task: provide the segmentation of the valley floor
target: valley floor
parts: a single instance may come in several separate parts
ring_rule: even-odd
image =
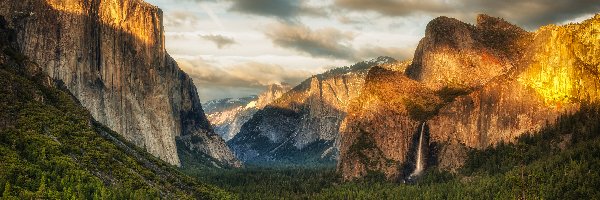
[[[600,198],[600,172],[596,169],[600,169],[600,106],[586,106],[582,111],[560,118],[556,125],[543,129],[540,133],[522,137],[514,144],[502,144],[484,151],[470,150],[468,159],[460,172],[454,174],[440,171],[434,166],[429,168],[423,176],[413,184],[393,183],[383,182],[383,175],[373,174],[361,181],[342,183],[336,174],[333,166],[315,169],[307,168],[271,168],[248,167],[236,170],[209,170],[195,171],[191,169],[185,169],[203,182],[210,183],[238,195],[238,199],[596,199]],[[566,145],[563,138],[570,138]]]

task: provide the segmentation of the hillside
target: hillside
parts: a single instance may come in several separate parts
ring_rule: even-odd
[[[92,116],[74,97],[65,87],[61,81],[54,81],[38,69],[35,62],[19,52],[15,40],[17,35],[6,27],[6,21],[0,18],[0,86],[0,148],[0,183],[3,193],[3,199],[152,199],[222,199],[231,197],[228,193],[215,187],[200,183],[178,171],[171,165],[153,156],[125,140],[122,136],[95,121]]]

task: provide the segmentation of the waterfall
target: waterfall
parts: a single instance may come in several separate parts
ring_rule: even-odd
[[[415,167],[414,171],[413,171],[409,177],[413,177],[421,175],[424,169],[423,154],[423,145],[425,124],[427,123],[423,122],[421,127],[418,145],[417,152],[416,150],[417,155]]]

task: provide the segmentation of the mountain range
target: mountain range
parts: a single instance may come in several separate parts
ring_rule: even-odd
[[[234,99],[229,98],[210,101],[204,104],[208,118],[214,128],[216,133],[222,137],[226,141],[232,139],[240,130],[243,124],[247,122],[257,111],[264,108],[265,106],[278,98],[291,88],[288,84],[282,83],[284,84],[275,84],[269,85],[265,91],[258,96],[252,96]]]
[[[351,66],[332,69],[322,74],[316,75],[304,81],[262,109],[256,112],[241,128],[238,134],[227,142],[237,157],[244,162],[262,165],[305,165],[334,163],[337,158],[339,137],[338,130],[339,125],[346,116],[346,107],[351,99],[358,96],[360,89],[364,83],[365,76],[370,67],[377,65],[393,65],[398,61],[389,57],[380,57],[376,59],[357,63]]]

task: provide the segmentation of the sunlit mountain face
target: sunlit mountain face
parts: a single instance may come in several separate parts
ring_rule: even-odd
[[[462,21],[473,23],[476,14],[483,13],[504,18],[528,30],[533,30],[544,24],[563,24],[588,18],[598,10],[598,5],[588,1],[552,1],[542,0],[510,2],[496,2],[461,0],[457,1],[431,0],[420,1],[392,0],[363,1],[357,0],[266,0],[254,1],[232,0],[146,0],[164,10],[167,47],[170,53],[180,64],[184,70],[193,76],[196,84],[200,86],[199,93],[203,102],[215,99],[234,98],[256,95],[270,84],[285,82],[295,85],[311,75],[321,73],[331,68],[343,66],[381,56],[389,56],[399,60],[411,58],[418,41],[423,37],[425,26],[431,19],[442,15],[456,18]]]
[[[487,1],[483,0],[173,0],[0,0],[0,199],[599,199],[600,193],[600,129],[600,3],[588,0]]]

